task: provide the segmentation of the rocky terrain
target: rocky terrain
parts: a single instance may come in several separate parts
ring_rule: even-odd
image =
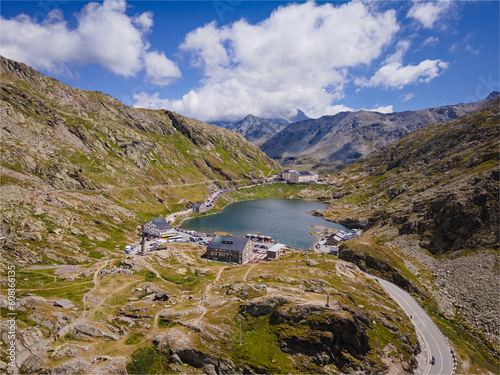
[[[321,214],[330,219],[352,227],[362,228],[367,232],[361,237],[341,245],[340,257],[395,282],[406,289],[434,301],[443,316],[477,334],[493,349],[498,352],[500,348],[500,323],[498,286],[499,282],[499,198],[499,98],[488,106],[450,122],[431,125],[411,133],[400,141],[364,159],[359,163],[331,178],[330,183],[336,188],[328,211]]]
[[[117,247],[122,247],[136,226],[158,215],[176,211],[202,200],[212,191],[228,185],[243,184],[277,173],[280,167],[240,134],[183,117],[173,112],[145,110],[129,107],[108,95],[98,92],[87,92],[69,87],[54,79],[44,76],[27,66],[1,57],[1,126],[0,139],[2,235],[7,237],[8,256],[21,263],[50,262],[76,263],[105,256]]]
[[[289,250],[280,260],[241,266],[230,266],[205,260],[200,257],[203,250],[192,245],[180,244],[143,256],[126,256],[89,265],[67,266],[35,266],[19,269],[16,307],[18,328],[16,361],[21,373],[73,374],[78,373],[203,373],[210,374],[233,373],[374,373],[412,373],[418,366],[419,343],[408,318],[377,284],[363,275],[356,266],[326,255]],[[2,345],[2,371],[7,370],[4,344]],[[4,310],[7,305],[7,296],[1,296],[0,303]],[[2,341],[8,343],[7,330],[2,328]],[[241,347],[237,315],[241,317]],[[330,304],[325,307],[327,293]],[[207,296],[201,302],[200,295]]]
[[[289,124],[286,122],[272,122],[268,120],[256,117],[252,115],[249,115],[240,121],[235,123],[222,123],[217,126],[219,126],[235,131],[245,136],[246,139],[258,146],[262,145],[264,143],[272,136],[285,128]]]
[[[293,116],[285,118],[280,118],[266,119],[257,117],[250,114],[243,119],[237,122],[223,122],[213,123],[214,125],[231,130],[235,131],[245,136],[245,138],[254,144],[260,146],[264,143],[271,137],[282,130],[287,126],[292,123],[309,119],[300,109],[297,109],[297,113]]]
[[[344,112],[331,116],[324,116],[318,119],[311,119],[291,124],[281,131],[270,138],[260,147],[271,157],[279,161],[283,166],[307,169],[312,168],[322,171],[338,170],[353,162],[399,140],[411,132],[433,123],[439,123],[455,119],[478,109],[485,105],[498,96],[498,92],[494,92],[486,99],[475,103],[452,105],[415,111],[385,114],[370,111]]]

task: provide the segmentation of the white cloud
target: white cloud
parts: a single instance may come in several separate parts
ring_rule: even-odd
[[[385,63],[400,62],[402,62],[404,54],[407,52],[410,46],[410,41],[406,40],[399,40],[396,46],[396,51],[394,54],[390,55],[386,58]]]
[[[283,113],[291,113],[300,107],[308,116],[316,117],[336,110],[332,103],[341,99],[350,68],[369,64],[381,55],[384,48],[393,38],[398,29],[395,12],[391,10],[381,13],[361,2],[353,2],[335,7],[331,4],[317,5],[312,2],[297,4],[287,4],[276,9],[268,18],[257,24],[250,24],[244,19],[222,27],[212,22],[189,33],[180,47],[182,51],[191,55],[193,65],[203,70],[204,76],[201,87],[192,90],[178,100],[161,100],[157,94],[149,95],[145,93],[136,96],[135,106],[167,107],[186,115],[209,121],[221,119],[240,119],[249,113],[263,117],[275,117]]]
[[[441,16],[445,14],[452,4],[450,0],[426,1],[414,0],[414,4],[409,11],[407,16],[411,18],[418,20],[425,28],[432,28]]]
[[[369,111],[382,113],[386,114],[389,113],[393,113],[393,105],[388,105],[386,106],[380,106],[369,110]]]
[[[114,73],[126,77],[134,76],[144,68],[144,58],[148,56],[147,52],[149,45],[145,37],[153,25],[152,12],[147,12],[130,17],[126,14],[127,4],[124,0],[106,0],[102,3],[88,3],[77,16],[77,26],[73,29],[69,28],[60,10],[52,10],[41,23],[23,14],[11,19],[1,18],[1,37],[2,55],[15,60],[24,62],[37,69],[44,69],[50,72],[68,71],[68,65],[82,65],[94,63],[100,64]],[[156,71],[152,74],[164,80],[167,74]],[[173,71],[164,56],[163,62],[161,66]]]
[[[395,88],[401,89],[405,85],[417,82],[429,82],[443,73],[447,68],[449,64],[440,60],[423,60],[420,64],[403,66],[398,62],[388,64],[379,69],[369,81],[365,80],[357,80],[356,83],[362,86],[376,87]]]
[[[439,42],[439,38],[431,36],[424,40],[421,45],[421,48],[428,46],[434,46],[438,44]]]
[[[405,94],[402,99],[404,101],[408,101],[415,97],[416,96],[412,93],[407,93],[409,94]]]
[[[181,76],[181,72],[175,63],[168,59],[166,57],[164,54],[156,51],[146,53],[144,57],[146,72],[146,82],[161,86],[169,85],[172,81],[173,78],[178,78]]]

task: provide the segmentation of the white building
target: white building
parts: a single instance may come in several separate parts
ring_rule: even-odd
[[[290,173],[290,177],[287,181],[291,183],[296,183],[313,182],[317,182],[318,178],[318,173],[314,172],[307,171],[303,171],[297,172],[298,171],[293,171],[293,173]]]
[[[169,234],[173,234],[174,232],[174,228],[173,228],[167,223],[165,219],[161,218],[157,218],[150,221],[143,225],[143,232],[147,234],[152,235],[159,237]]]
[[[295,170],[283,170],[281,173],[281,178],[286,181],[290,181],[291,174],[293,173],[297,173],[297,171]]]

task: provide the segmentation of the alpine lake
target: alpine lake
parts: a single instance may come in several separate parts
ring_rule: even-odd
[[[327,208],[325,204],[320,202],[290,199],[260,199],[233,203],[227,206],[219,213],[186,220],[181,226],[182,229],[205,233],[226,232],[236,236],[243,236],[247,234],[258,234],[270,236],[278,242],[283,243],[290,247],[308,250],[315,242],[315,238],[308,233],[319,231],[312,226],[319,226],[341,230],[350,230],[344,226],[327,221],[319,217],[308,214],[310,211]]]

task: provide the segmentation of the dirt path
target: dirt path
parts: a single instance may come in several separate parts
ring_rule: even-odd
[[[93,312],[97,311],[97,309],[103,305],[106,300],[118,291],[119,291],[135,283],[137,283],[141,281],[139,280],[134,280],[124,285],[119,288],[115,289],[99,302],[99,304],[97,304],[93,310]]]
[[[72,283],[68,285],[65,285],[57,287],[48,288],[44,287],[45,288],[29,289],[25,289],[21,288],[18,290],[23,291],[33,291],[48,290],[52,290],[70,287],[78,285],[81,285],[86,284],[91,282],[93,281],[88,280],[88,281],[77,283]],[[48,285],[52,284],[53,282],[50,283],[50,284],[46,284]]]
[[[160,279],[169,284],[174,285],[178,285],[174,283],[167,280],[162,277],[161,276],[157,270],[152,267],[148,265],[146,265],[146,268],[152,272]]]
[[[246,283],[247,279],[247,276],[252,269],[258,264],[256,263],[254,264],[252,264],[245,274],[243,278],[243,282],[244,280]]]
[[[97,279],[100,271],[108,265],[109,260],[106,260],[103,266],[99,268],[95,271],[93,279],[94,285],[94,287],[88,292],[84,295],[82,300],[83,302],[83,309],[82,318],[85,318],[87,314],[86,305],[86,297],[94,291],[97,287]]]
[[[214,284],[218,282],[222,273],[227,267],[222,267],[219,271],[216,277],[213,282],[207,285],[206,289],[204,294],[207,296],[210,290]],[[203,300],[201,300],[199,304],[199,308],[203,311],[202,312],[199,317],[194,320],[196,324],[200,322],[203,318],[207,312],[207,310],[205,306],[203,306]]]

